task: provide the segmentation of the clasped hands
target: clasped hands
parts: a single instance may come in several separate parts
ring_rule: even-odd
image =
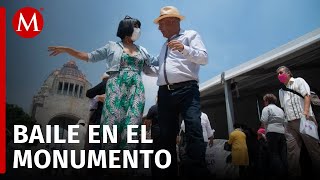
[[[180,41],[176,40],[172,40],[168,42],[167,45],[168,47],[174,51],[175,50],[179,50],[177,51],[182,52],[184,50],[184,46]]]

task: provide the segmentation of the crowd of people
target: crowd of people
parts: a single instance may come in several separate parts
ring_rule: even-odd
[[[115,149],[122,149],[133,150],[137,148],[135,144],[126,143],[127,131],[127,125],[140,125],[145,103],[144,86],[142,80],[141,73],[151,76],[158,76],[157,86],[159,86],[157,107],[158,113],[159,137],[160,141],[158,149],[165,149],[171,153],[172,159],[170,166],[165,169],[158,169],[153,175],[177,175],[176,138],[179,131],[178,117],[181,115],[185,123],[186,149],[186,154],[183,161],[184,173],[192,175],[202,175],[206,172],[205,159],[205,149],[200,118],[201,114],[200,107],[199,79],[198,75],[200,66],[207,64],[208,60],[206,49],[199,34],[193,30],[184,30],[180,28],[180,21],[184,19],[177,8],[170,6],[161,8],[159,17],[154,20],[162,34],[167,40],[163,45],[158,57],[151,56],[144,47],[134,44],[140,35],[141,22],[137,19],[127,16],[119,23],[117,35],[121,40],[117,42],[110,41],[104,46],[89,53],[79,51],[69,47],[59,46],[54,46],[48,47],[52,57],[62,53],[67,53],[75,58],[89,62],[96,62],[102,60],[106,60],[106,71],[109,75],[106,85],[100,125],[117,125],[118,131],[119,143],[115,144],[103,144],[101,148],[108,150]],[[164,158],[160,158],[161,163],[167,160]]]
[[[92,114],[88,124],[117,126],[119,142],[115,144],[90,145],[86,143],[88,149],[104,150],[124,149],[132,151],[138,148],[136,144],[127,144],[127,125],[138,125],[142,124],[145,101],[145,88],[143,84],[141,74],[158,77],[157,84],[159,88],[155,105],[151,107],[143,123],[148,126],[149,138],[153,138],[153,144],[149,147],[155,150],[166,149],[172,155],[170,167],[163,169],[158,168],[153,161],[151,167],[152,176],[201,176],[210,175],[206,165],[205,158],[206,148],[213,146],[214,131],[206,114],[201,111],[199,85],[199,75],[200,66],[208,64],[208,56],[207,51],[199,33],[193,30],[185,30],[180,27],[180,22],[185,18],[180,13],[178,9],[172,6],[166,6],[160,9],[160,14],[154,21],[166,41],[162,46],[159,56],[155,57],[149,54],[145,48],[135,43],[140,35],[141,22],[137,19],[127,16],[119,23],[117,34],[121,41],[115,42],[109,41],[106,45],[89,53],[79,51],[69,47],[59,46],[50,46],[48,49],[53,57],[64,52],[76,58],[88,62],[97,62],[106,59],[106,73],[101,83],[87,91],[87,97],[92,100]],[[239,174],[241,178],[250,175],[250,169],[255,159],[261,160],[255,165],[260,175],[277,177],[282,176],[299,176],[299,160],[302,143],[305,145],[312,160],[312,165],[315,170],[320,170],[320,155],[319,140],[299,132],[299,125],[302,119],[316,123],[310,104],[310,88],[303,78],[293,78],[290,69],[282,65],[277,71],[279,81],[288,88],[279,90],[279,98],[282,109],[277,106],[277,97],[272,94],[266,94],[263,98],[265,105],[261,118],[261,128],[257,133],[256,143],[259,147],[258,154],[252,149],[249,137],[250,132],[242,125],[235,123],[234,130],[229,136],[227,143],[231,145],[232,164],[239,167]],[[129,175],[136,175],[134,170],[111,172]],[[161,157],[160,164],[167,160]],[[177,154],[177,143],[183,150],[179,149]]]
[[[278,80],[284,85],[279,91],[280,108],[278,105],[278,98],[273,94],[265,94],[263,98],[264,106],[260,117],[261,126],[256,133],[251,132],[244,125],[236,124],[234,126],[235,130],[230,134],[228,143],[232,146],[232,164],[239,166],[239,173],[240,177],[245,177],[249,175],[253,175],[263,177],[301,177],[301,164],[309,167],[308,173],[316,175],[320,169],[320,147],[318,127],[318,123],[313,112],[311,104],[311,93],[309,84],[302,77],[294,78],[289,68],[285,66],[280,66],[277,70]],[[258,140],[254,141],[249,139],[255,134]],[[303,125],[304,121],[308,123],[308,126]],[[313,134],[306,132],[312,130]],[[309,130],[302,131],[305,127]],[[305,159],[309,160],[306,165]]]

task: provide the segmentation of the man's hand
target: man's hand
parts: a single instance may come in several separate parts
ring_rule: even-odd
[[[213,145],[213,139],[214,139],[212,135],[210,138],[209,136],[209,142],[208,143],[209,147],[212,147]]]
[[[309,96],[308,94],[304,96],[304,110],[303,115],[305,115],[306,119],[309,120],[309,110],[311,102],[310,94]]]
[[[103,103],[105,102],[105,99],[106,95],[104,94],[100,95],[97,95],[98,102],[99,101]]]
[[[170,49],[175,50],[179,50],[177,51],[182,52],[184,50],[184,46],[180,41],[176,40],[173,40],[167,43],[167,44]]]
[[[304,111],[303,114],[306,118],[308,120],[309,120],[309,116],[310,118],[309,113],[309,112]]]

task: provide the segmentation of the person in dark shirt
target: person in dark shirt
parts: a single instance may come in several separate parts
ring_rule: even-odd
[[[156,104],[152,106],[149,110],[146,118],[151,120],[152,124],[151,125],[151,136],[153,140],[153,142],[159,138],[160,132],[160,128],[158,122],[158,105]]]
[[[103,104],[105,95],[106,87],[106,83],[110,76],[106,73],[104,73],[101,78],[102,80],[100,83],[90,89],[88,89],[86,93],[86,97],[90,98],[91,101],[90,108],[89,125],[96,125],[100,125],[101,117],[103,108]],[[99,151],[101,148],[101,144],[90,144],[89,142],[88,133],[86,136],[85,147],[85,149]],[[97,167],[98,168],[88,169],[88,174],[91,175],[102,174],[102,170]],[[94,140],[100,140],[100,136],[96,136]],[[89,130],[89,126],[87,128],[87,133]],[[100,130],[96,130],[97,133]]]
[[[89,124],[96,125],[100,125],[100,121],[103,107],[103,103],[104,101],[99,100],[105,93],[106,87],[106,83],[109,77],[110,76],[106,73],[105,72],[102,76],[102,80],[99,84],[88,90],[87,89],[86,96],[92,100],[92,104],[90,106],[90,117]]]
[[[146,119],[150,119],[151,121],[151,137],[153,140],[153,148],[154,152],[160,150],[160,129],[158,121],[158,109],[157,98],[156,100],[156,104],[151,107],[150,108],[146,117]],[[159,173],[159,169],[155,164],[154,157],[152,157],[151,160],[151,168],[152,174],[153,176],[157,176]]]

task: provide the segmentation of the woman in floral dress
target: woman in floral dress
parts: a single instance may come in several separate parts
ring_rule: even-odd
[[[111,76],[106,86],[106,95],[102,117],[102,124],[111,126],[113,125],[117,125],[118,136],[117,140],[118,144],[110,144],[112,143],[105,144],[109,147],[106,149],[127,149],[131,150],[135,149],[136,144],[130,143],[132,144],[127,144],[127,125],[140,125],[145,103],[145,91],[142,79],[141,73],[143,69],[144,64],[144,60],[139,52],[132,56],[123,51],[121,59],[120,68],[119,72]]]
[[[144,48],[133,43],[139,38],[141,24],[139,20],[127,16],[119,23],[117,35],[122,40],[118,42],[114,42],[110,41],[104,46],[89,53],[78,51],[72,48],[61,46],[54,46],[48,47],[48,50],[52,52],[49,56],[55,56],[61,53],[66,53],[81,60],[89,62],[95,62],[106,59],[107,74],[111,75],[106,85],[106,94],[101,121],[101,125],[109,125],[111,129],[113,125],[117,125],[118,138],[116,144],[108,143],[103,145],[104,148],[108,150],[113,149],[126,149],[131,150],[135,149],[137,145],[132,143],[130,144],[127,143],[127,125],[140,125],[143,113],[145,102],[144,86],[142,80],[141,74],[143,71],[146,75],[157,76],[155,68],[151,66],[151,62],[156,61],[153,57],[149,55],[145,48]]]

